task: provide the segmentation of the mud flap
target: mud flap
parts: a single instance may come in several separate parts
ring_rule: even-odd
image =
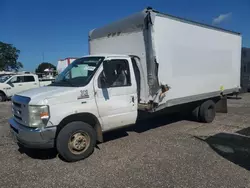
[[[221,97],[221,98],[216,104],[216,112],[221,113],[228,113],[227,102],[227,96],[225,96]]]

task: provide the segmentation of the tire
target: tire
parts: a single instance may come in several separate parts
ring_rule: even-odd
[[[79,121],[75,122],[71,122],[61,129],[57,137],[56,142],[56,147],[58,152],[63,158],[64,159],[69,162],[72,162],[84,159],[88,157],[93,153],[97,138],[96,132],[93,127],[86,123]]]
[[[200,119],[200,114],[199,116],[200,110],[200,106],[198,106],[191,112],[192,118],[194,121],[198,121],[199,123]]]
[[[5,97],[6,98],[4,93],[0,92],[0,102],[1,102],[5,101]]]
[[[208,100],[201,104],[199,114],[199,118],[201,122],[206,123],[211,123],[214,119],[216,115],[215,103],[211,100]]]

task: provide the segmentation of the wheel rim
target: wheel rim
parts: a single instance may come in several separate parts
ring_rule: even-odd
[[[78,155],[86,151],[88,148],[90,144],[90,138],[88,134],[84,132],[77,132],[73,134],[72,135],[69,140],[68,143],[68,147],[70,151],[74,154]]]

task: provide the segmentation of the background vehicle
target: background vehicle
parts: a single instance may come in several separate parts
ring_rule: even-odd
[[[36,148],[45,148],[56,147],[59,153],[68,161],[75,161],[88,157],[93,151],[97,141],[103,142],[102,133],[136,123],[138,118],[143,118],[139,112],[142,111],[154,114],[159,111],[172,112],[184,111],[192,113],[197,120],[208,123],[213,121],[216,113],[216,103],[224,96],[238,91],[240,87],[240,70],[241,36],[237,33],[232,32],[163,14],[148,8],[141,12],[107,26],[91,31],[89,38],[90,55],[76,60],[65,69],[50,86],[31,90],[13,96],[13,109],[14,117],[9,120],[13,133],[19,142],[27,147]]]
[[[8,74],[4,75],[1,75],[0,78],[0,101],[3,101],[9,98],[15,94],[19,93],[26,90],[43,86],[49,85],[52,82],[50,81],[44,81],[40,82],[38,79],[38,76],[33,74]]]
[[[75,60],[78,58],[72,57],[67,57],[69,58],[61,59],[59,60],[57,66],[57,71],[59,75],[69,64],[70,64]]]
[[[241,92],[249,92],[250,90],[250,48],[242,48],[241,65]]]

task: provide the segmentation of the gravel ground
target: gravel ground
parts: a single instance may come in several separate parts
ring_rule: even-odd
[[[160,187],[228,187],[250,187],[250,136],[250,95],[245,93],[240,100],[234,99],[228,100],[229,114],[218,114],[215,121],[211,124],[202,124],[170,117],[156,118],[122,130],[110,132],[105,135],[105,142],[98,145],[93,154],[88,158],[82,161],[74,163],[67,163],[60,159],[54,150],[27,150],[18,148],[18,146],[12,142],[9,132],[9,128],[7,120],[10,115],[10,102],[0,103],[0,187],[83,187],[113,187],[128,188],[141,187],[145,188]]]

